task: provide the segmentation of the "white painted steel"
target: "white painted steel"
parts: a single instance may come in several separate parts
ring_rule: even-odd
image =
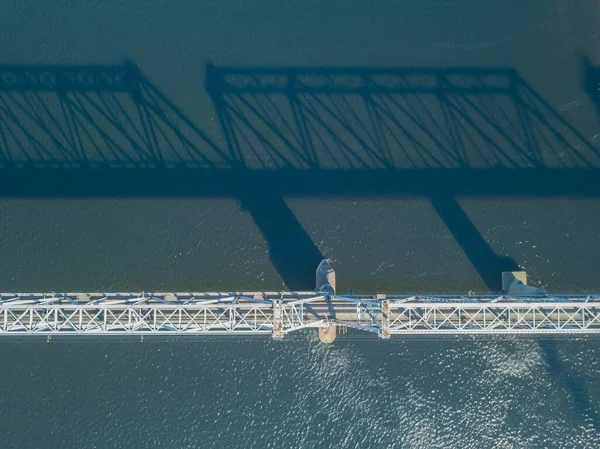
[[[142,334],[223,335],[267,334],[279,339],[291,331],[320,326],[324,321],[378,334],[383,339],[393,335],[424,334],[567,334],[600,333],[600,295],[548,295],[532,297],[497,295],[325,295],[321,292],[233,292],[169,293],[0,293],[0,335],[131,335]]]

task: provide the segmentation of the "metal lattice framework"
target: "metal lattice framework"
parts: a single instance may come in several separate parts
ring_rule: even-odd
[[[111,335],[196,334],[208,335],[265,334],[280,338],[290,332],[305,328],[338,325],[375,333],[384,338],[399,334],[495,334],[600,333],[600,295],[550,295],[530,296],[456,295],[423,296],[397,295],[338,295],[319,292],[238,292],[228,293],[0,293],[0,335],[76,334],[83,335]]]

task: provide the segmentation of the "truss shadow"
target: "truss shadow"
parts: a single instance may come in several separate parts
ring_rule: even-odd
[[[206,89],[213,101],[229,148],[237,166],[256,171],[293,174],[294,194],[397,196],[420,196],[430,198],[433,207],[491,290],[499,290],[498,272],[519,268],[515,260],[495,254],[456,200],[462,196],[502,196],[597,195],[599,186],[595,176],[600,163],[600,153],[572,126],[522,79],[514,69],[505,67],[445,68],[441,67],[325,68],[218,67],[207,64]]]
[[[217,67],[207,64],[206,88],[218,112],[233,158],[242,166],[254,168],[337,169],[341,170],[430,169],[554,169],[599,168],[600,153],[511,68],[499,67],[445,68],[441,67],[411,68],[277,68]]]
[[[384,68],[336,67],[305,68],[221,67],[206,65],[206,89],[218,117],[225,144],[219,144],[153,85],[133,63],[110,66],[50,66],[0,65],[0,197],[96,197],[119,196],[169,197],[234,197],[251,214],[269,244],[271,259],[290,289],[313,288],[313,268],[323,256],[286,204],[286,197],[425,197],[430,201],[491,290],[498,290],[497,271],[516,268],[516,261],[497,256],[459,205],[458,198],[508,196],[600,196],[599,151],[525,82],[514,69],[501,67],[427,68],[393,67]]]

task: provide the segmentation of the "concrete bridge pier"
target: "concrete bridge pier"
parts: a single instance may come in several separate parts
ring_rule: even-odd
[[[512,271],[510,272],[502,272],[502,289],[506,292],[513,295],[543,295],[547,294],[546,290],[539,287],[528,285],[527,280],[527,273],[524,271]]]
[[[337,326],[334,324],[329,322],[319,327],[318,332],[319,340],[323,343],[328,344],[332,343],[336,339],[337,333]]]
[[[336,280],[335,271],[326,259],[323,259],[318,266],[316,270],[316,291],[320,291],[329,294],[335,294],[336,286]]]
[[[329,296],[335,294],[336,284],[335,270],[331,266],[327,260],[323,258],[316,270],[316,290],[324,293]],[[330,344],[335,340],[337,333],[337,328],[336,324],[328,319],[318,328],[318,335],[321,342],[326,344]]]

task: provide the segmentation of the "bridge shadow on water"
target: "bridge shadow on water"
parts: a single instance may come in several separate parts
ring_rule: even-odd
[[[490,290],[499,290],[499,271],[518,268],[517,261],[496,254],[460,205],[459,198],[536,196],[597,196],[600,192],[597,171],[600,164],[600,153],[510,67],[395,67],[373,68],[349,67],[286,68],[206,66],[205,89],[213,103],[224,143],[220,143],[185,114],[142,74],[133,63],[111,66],[0,66],[0,196],[10,197],[234,197],[249,212],[268,243],[272,262],[290,289],[312,289],[315,267],[323,256],[284,200],[295,197],[427,197]]]
[[[70,66],[0,65],[0,196],[5,198],[100,197],[234,197],[252,217],[268,243],[272,263],[290,289],[312,289],[314,284],[314,269],[323,256],[286,202],[286,198],[303,197],[427,198],[491,291],[499,290],[499,271],[518,268],[517,261],[497,255],[460,205],[460,198],[529,197],[597,197],[600,193],[600,152],[510,67],[395,67],[373,68],[349,67],[206,67],[205,88],[212,102],[224,143],[196,124],[143,75],[133,63],[111,66]],[[598,420],[587,399],[584,383],[574,377],[562,376],[579,414]],[[552,372],[562,371],[553,343],[539,342]],[[598,107],[597,91],[587,86]],[[587,75],[598,73],[589,65]]]

